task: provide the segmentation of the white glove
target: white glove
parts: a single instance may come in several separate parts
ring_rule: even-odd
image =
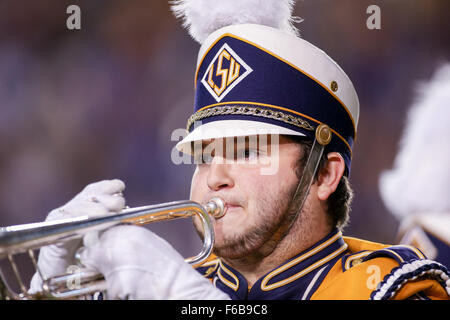
[[[121,192],[125,189],[125,184],[120,180],[116,179],[114,180],[105,180],[87,185],[83,190],[65,205],[57,209],[52,210],[48,215],[45,221],[51,221],[82,216],[96,217],[119,212],[125,205],[125,200]],[[43,277],[47,278],[66,273],[69,266],[75,264],[74,258],[76,250],[82,245],[82,238],[68,241],[43,247],[40,250],[37,265]],[[29,293],[35,293],[41,291],[43,280],[37,271],[31,281]]]
[[[184,259],[170,244],[147,229],[143,227],[128,225],[124,225],[111,228],[103,233],[97,243],[84,248],[80,255],[82,264],[96,270],[104,275],[107,287],[107,299],[160,299],[182,300],[193,299],[229,299],[228,295],[213,286],[210,281],[203,277],[188,264],[184,260]]]

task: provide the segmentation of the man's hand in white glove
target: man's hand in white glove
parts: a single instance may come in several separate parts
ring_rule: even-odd
[[[143,227],[127,225],[110,228],[104,232],[97,243],[84,248],[80,255],[82,264],[103,274],[106,279],[108,299],[169,299],[176,300],[199,299],[230,299],[227,295],[212,285],[210,281],[204,278],[188,264],[184,260],[184,259],[169,243]]]
[[[125,207],[125,200],[121,192],[125,189],[125,185],[121,180],[116,179],[112,180],[105,180],[87,185],[83,190],[65,205],[50,212],[45,221],[51,221],[78,217],[83,216],[96,217],[119,212]],[[38,267],[44,278],[47,278],[66,273],[69,266],[75,263],[74,258],[75,253],[82,243],[82,239],[76,239],[61,243],[49,245],[41,248],[39,254],[38,263]],[[38,272],[32,278],[29,292],[34,293],[41,290],[42,284],[42,280]]]

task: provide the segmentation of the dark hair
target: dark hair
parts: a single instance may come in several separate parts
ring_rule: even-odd
[[[335,191],[331,194],[327,200],[327,216],[329,224],[333,227],[336,227],[341,230],[348,224],[350,217],[351,204],[353,199],[353,192],[347,176],[347,172],[344,172]],[[304,137],[285,136],[289,139],[301,145],[303,150],[303,156],[298,161],[296,165],[296,174],[299,179],[301,179],[302,173],[310,153],[312,146],[312,141],[302,138]],[[315,183],[320,172],[325,166],[327,162],[327,154],[324,153],[321,158],[319,164],[314,180]]]

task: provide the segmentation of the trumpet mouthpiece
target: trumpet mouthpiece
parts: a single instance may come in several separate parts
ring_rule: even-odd
[[[218,219],[224,216],[225,212],[225,205],[224,201],[220,198],[218,197],[214,197],[205,205],[206,211],[216,219]]]

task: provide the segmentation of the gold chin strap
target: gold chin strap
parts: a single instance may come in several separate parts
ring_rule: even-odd
[[[331,141],[332,135],[331,129],[325,124],[320,124],[315,131],[315,138],[307,161],[305,165],[301,179],[291,202],[289,210],[296,210],[296,213],[290,225],[286,231],[288,231],[296,220],[301,211],[313,181],[325,147]]]

